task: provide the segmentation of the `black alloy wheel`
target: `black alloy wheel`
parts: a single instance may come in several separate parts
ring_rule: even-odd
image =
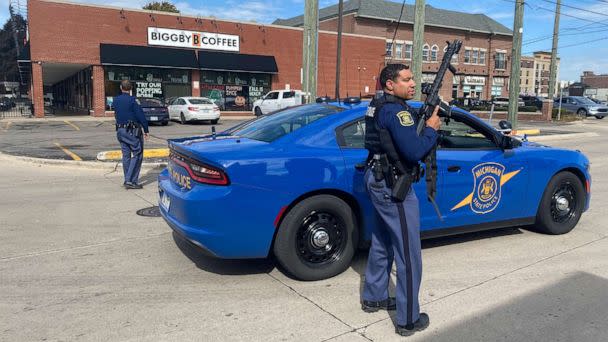
[[[285,213],[275,237],[273,249],[274,255],[283,268],[294,277],[301,280],[319,280],[329,278],[341,273],[349,267],[358,243],[358,228],[354,212],[348,204],[338,197],[331,195],[317,195],[302,200]]]
[[[551,234],[563,234],[572,230],[578,222],[582,214],[585,205],[586,197],[586,192],[580,179],[574,174],[566,170],[555,175],[549,182],[543,194],[539,208],[537,213],[536,222],[534,229],[540,232]]]
[[[261,116],[262,114],[262,112],[260,108],[259,107],[255,107],[254,111],[256,116]]]
[[[604,118],[605,116],[596,115],[596,117],[595,115],[596,119],[600,119],[600,120]]]
[[[340,258],[346,245],[346,228],[342,220],[331,213],[323,212],[311,212],[301,223],[297,233],[296,244],[298,255],[303,262],[307,263],[312,267],[321,267],[325,264],[333,262]]]
[[[187,120],[186,122],[185,115],[182,113],[180,113],[180,123],[182,124],[186,124]]]

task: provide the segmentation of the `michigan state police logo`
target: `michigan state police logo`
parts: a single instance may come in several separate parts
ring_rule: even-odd
[[[493,211],[499,203],[501,198],[501,178],[505,170],[503,165],[496,163],[485,163],[475,166],[472,170],[474,177],[474,183],[473,196],[470,204],[472,210],[476,213],[483,214]]]

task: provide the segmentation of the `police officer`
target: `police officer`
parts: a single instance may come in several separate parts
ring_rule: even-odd
[[[123,184],[126,189],[140,189],[144,187],[137,183],[143,158],[144,138],[147,140],[149,136],[148,124],[142,109],[136,101],[130,94],[132,87],[131,83],[127,80],[122,80],[120,87],[122,93],[113,99],[113,104],[115,112],[117,138],[121,146],[122,154],[122,161],[124,176],[124,182]]]
[[[380,80],[384,92],[371,101],[366,117],[366,147],[371,152],[365,176],[366,187],[379,218],[379,224],[373,233],[366,270],[363,294],[362,309],[367,312],[374,312],[380,310],[397,310],[396,321],[396,333],[406,336],[425,329],[430,323],[428,314],[420,313],[418,297],[422,270],[420,235],[419,202],[411,185],[420,179],[422,171],[419,163],[437,142],[440,120],[435,109],[433,116],[426,121],[426,126],[419,136],[416,131],[418,117],[417,112],[404,101],[414,98],[416,84],[408,66],[401,64],[389,64],[381,71]],[[396,298],[388,296],[388,288],[393,259],[397,268]]]

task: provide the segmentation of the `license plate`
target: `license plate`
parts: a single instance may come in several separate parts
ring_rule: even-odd
[[[150,119],[152,121],[158,121],[158,117],[156,116],[151,116]]]
[[[164,210],[168,212],[169,210],[170,204],[170,200],[169,196],[165,195],[167,194],[163,192],[161,196],[161,199],[160,204],[163,208]]]

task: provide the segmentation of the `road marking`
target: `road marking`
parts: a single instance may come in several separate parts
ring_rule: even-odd
[[[53,143],[65,153],[70,156],[73,160],[80,161],[83,159],[76,154],[67,149],[57,142]]]
[[[73,127],[75,130],[80,131],[80,128],[74,124],[66,120],[63,121],[63,122]]]
[[[7,132],[9,128],[12,124],[13,123],[9,121],[8,123],[7,121],[6,127],[5,125],[4,131]]]
[[[540,134],[540,130],[538,129],[523,129],[519,130],[513,130],[511,134],[512,135],[538,135]]]
[[[143,153],[143,158],[163,158],[169,156],[169,148],[159,148],[157,149],[145,149]],[[122,152],[119,150],[113,150],[111,151],[102,151],[97,154],[97,160],[118,160],[122,159]]]

